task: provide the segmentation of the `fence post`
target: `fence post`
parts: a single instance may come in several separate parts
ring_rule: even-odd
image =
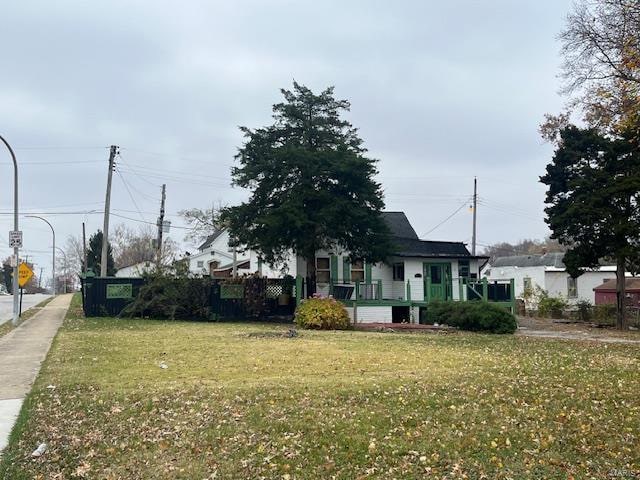
[[[512,277],[510,280],[510,292],[511,312],[512,314],[516,314],[515,295],[515,281]]]
[[[464,301],[463,290],[464,277],[459,277],[458,279],[459,301]]]
[[[411,280],[407,279],[406,292],[406,296],[405,300],[409,302],[411,302],[411,288],[410,281]]]
[[[485,276],[482,280],[483,290],[483,299],[485,302],[488,301],[488,281],[486,277]]]
[[[297,307],[300,303],[302,296],[302,287],[303,289],[302,276],[297,274],[296,279],[296,305]]]
[[[424,281],[425,289],[425,299],[427,303],[430,302],[431,298],[430,283],[430,276],[427,275],[427,276]]]
[[[356,279],[355,286],[355,299],[357,300],[359,298],[360,282],[357,280]]]
[[[380,300],[382,299],[382,281],[380,278],[377,282],[377,291],[378,289],[377,295],[377,299]]]

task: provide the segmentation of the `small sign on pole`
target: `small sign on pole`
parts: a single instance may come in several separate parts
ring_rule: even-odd
[[[23,232],[21,231],[10,231],[9,234],[9,246],[12,248],[19,247],[17,248],[22,248],[23,244]]]

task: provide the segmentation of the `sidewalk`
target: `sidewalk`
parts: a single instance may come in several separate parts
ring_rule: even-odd
[[[19,412],[24,398],[29,391],[39,371],[41,363],[45,358],[55,335],[62,323],[69,306],[72,295],[62,295],[55,298],[33,317],[6,335],[0,338],[0,451],[6,446],[10,432]]]

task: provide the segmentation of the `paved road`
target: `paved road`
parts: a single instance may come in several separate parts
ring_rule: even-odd
[[[0,325],[13,318],[13,295],[0,295]],[[23,297],[23,301],[22,312],[50,297],[50,295],[40,294],[25,294]]]
[[[31,388],[33,382],[39,371],[41,363],[46,356],[54,336],[62,323],[70,302],[72,295],[60,295],[53,300],[44,308],[12,331],[0,338],[0,452],[6,445],[9,434],[18,415],[24,398]]]

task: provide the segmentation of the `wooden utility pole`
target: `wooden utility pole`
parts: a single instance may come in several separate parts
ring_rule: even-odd
[[[476,232],[477,210],[477,179],[478,178],[474,177],[474,183],[473,206],[473,220],[472,243],[472,255],[475,256],[476,254]]]
[[[118,146],[112,145],[110,148],[109,164],[106,194],[105,203],[104,216],[103,237],[101,253],[100,277],[107,277],[108,255],[108,235],[109,225],[110,205],[111,193],[112,175],[115,165],[115,157],[118,152],[117,150]]]
[[[85,222],[83,222],[82,225],[82,230],[83,252],[83,259],[82,270],[85,275],[86,275],[87,271],[87,258],[86,239]]]
[[[162,252],[163,229],[165,211],[166,189],[166,184],[162,184],[162,191],[160,213],[158,220],[157,248],[157,268],[159,272],[161,268]]]

